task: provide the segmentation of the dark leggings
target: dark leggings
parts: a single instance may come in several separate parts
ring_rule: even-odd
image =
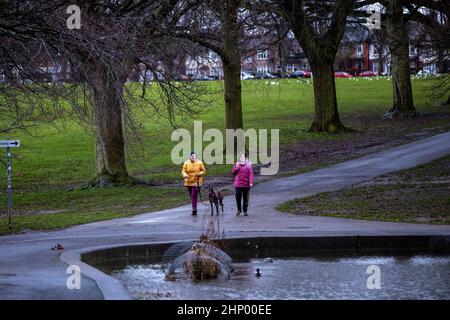
[[[199,188],[197,187],[192,186],[188,186],[187,188],[189,195],[191,199],[192,205],[192,209],[197,209],[197,197],[199,192]]]
[[[249,198],[249,194],[250,188],[248,187],[237,187],[235,188],[236,192],[236,194],[235,192],[237,207],[238,211],[242,211],[241,202],[242,196],[243,198],[243,212],[246,213],[248,208]]]

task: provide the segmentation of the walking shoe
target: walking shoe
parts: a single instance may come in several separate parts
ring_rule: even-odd
[[[192,212],[192,216],[196,216],[197,214],[197,209],[193,209]]]
[[[238,210],[237,209],[236,216],[238,216],[242,213],[240,212],[242,211]]]
[[[244,216],[248,216],[247,212],[244,212]]]

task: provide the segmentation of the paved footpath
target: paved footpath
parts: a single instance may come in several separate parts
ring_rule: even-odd
[[[227,237],[280,236],[327,236],[370,235],[450,235],[450,226],[382,222],[322,217],[299,216],[276,211],[275,207],[285,201],[321,192],[335,190],[372,179],[380,175],[416,166],[450,154],[450,131],[411,143],[325,168],[303,174],[274,180],[256,185],[251,192],[249,217],[233,215],[236,209],[232,196],[224,198],[225,212],[220,218],[220,225],[225,231]],[[98,246],[110,246],[129,243],[144,243],[190,239],[196,239],[204,228],[205,217],[209,214],[207,207],[200,204],[200,216],[191,218],[189,205],[163,211],[144,214],[133,217],[81,225],[58,231],[44,232],[34,232],[0,237],[0,299],[88,299],[119,298],[124,297],[121,292],[107,289],[109,279],[95,281],[84,275],[81,281],[82,285],[81,290],[67,290],[66,285],[66,264],[60,258],[60,253],[49,249],[57,243],[63,243],[65,260],[70,260],[70,252]],[[94,271],[81,269],[88,275],[92,275]]]

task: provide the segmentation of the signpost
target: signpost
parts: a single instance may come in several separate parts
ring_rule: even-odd
[[[0,148],[6,148],[7,158],[7,181],[8,203],[8,226],[11,230],[12,226],[12,197],[11,176],[11,162],[10,158],[11,158],[10,148],[13,147],[19,147],[20,145],[20,141],[16,140],[0,140]]]

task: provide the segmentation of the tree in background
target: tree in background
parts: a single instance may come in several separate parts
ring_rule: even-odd
[[[334,63],[339,45],[345,30],[347,16],[351,13],[355,1],[351,0],[323,1],[307,1],[282,0],[269,2],[269,7],[286,20],[308,58],[314,80],[315,117],[309,131],[314,132],[336,132],[345,131],[346,127],[342,123],[338,112],[334,74]]]
[[[410,14],[411,19],[420,25],[423,38],[422,48],[426,51],[424,55],[427,59],[429,64],[436,64],[440,76],[434,79],[433,94],[438,97],[443,97],[447,99],[446,104],[450,106],[450,77],[448,73],[450,70],[450,3],[445,1],[433,0],[426,1],[420,0],[413,0],[405,4]]]
[[[279,39],[276,32],[281,33],[276,17],[260,10],[248,1],[244,0],[227,0],[221,1],[199,0],[196,5],[186,12],[179,25],[177,35],[190,40],[216,53],[221,58],[223,69],[225,113],[225,123],[227,129],[243,129],[244,125],[242,104],[241,71],[241,59],[251,53],[266,49],[272,44],[276,43]]]
[[[20,111],[30,109],[24,99],[28,98],[25,89],[34,94],[30,96],[40,100],[42,105],[53,105],[58,99],[71,104],[77,115],[81,115],[92,125],[95,141],[95,176],[90,184],[101,186],[112,184],[131,184],[141,182],[129,176],[125,160],[124,115],[127,111],[124,95],[125,83],[130,72],[138,62],[144,62],[152,72],[156,73],[152,59],[157,59],[154,53],[158,51],[160,56],[170,42],[167,38],[167,32],[163,29],[168,25],[166,21],[177,17],[174,13],[179,1],[91,1],[78,3],[82,11],[82,29],[68,30],[66,23],[67,16],[66,7],[74,2],[60,1],[57,5],[45,6],[45,2],[28,3],[24,4],[20,1],[11,1],[5,10],[9,19],[0,25],[5,44],[13,43],[2,48],[0,61],[4,70],[10,69],[17,73],[16,98],[21,98],[17,100],[16,109]],[[179,107],[181,113],[188,114],[197,112],[196,98],[198,91],[190,88],[184,92],[184,87],[171,84],[170,79],[155,77],[154,82],[158,82],[158,92],[162,102],[158,103],[146,98],[144,86],[142,98],[162,114],[161,103],[166,107],[166,114],[172,124]],[[30,62],[35,56],[43,57],[55,66],[55,57],[65,57],[73,71],[73,84],[56,82],[49,86],[38,81],[35,72],[39,64]],[[9,82],[4,88],[5,94],[11,97],[11,86]],[[36,88],[41,88],[45,97],[36,97]],[[16,21],[24,21],[22,28],[18,29]],[[31,108],[32,114],[36,116],[36,108]],[[55,112],[51,110],[46,113],[55,116]],[[35,83],[27,85],[28,78]],[[71,89],[70,94],[61,91]],[[17,37],[18,30],[21,36]]]
[[[385,116],[390,118],[402,116],[411,117],[416,115],[416,112],[413,101],[410,64],[409,55],[409,36],[407,28],[407,20],[404,15],[404,8],[402,0],[390,0],[385,4],[386,8],[386,30],[388,37],[389,45],[389,49],[391,56],[391,70],[393,90],[393,106]]]

